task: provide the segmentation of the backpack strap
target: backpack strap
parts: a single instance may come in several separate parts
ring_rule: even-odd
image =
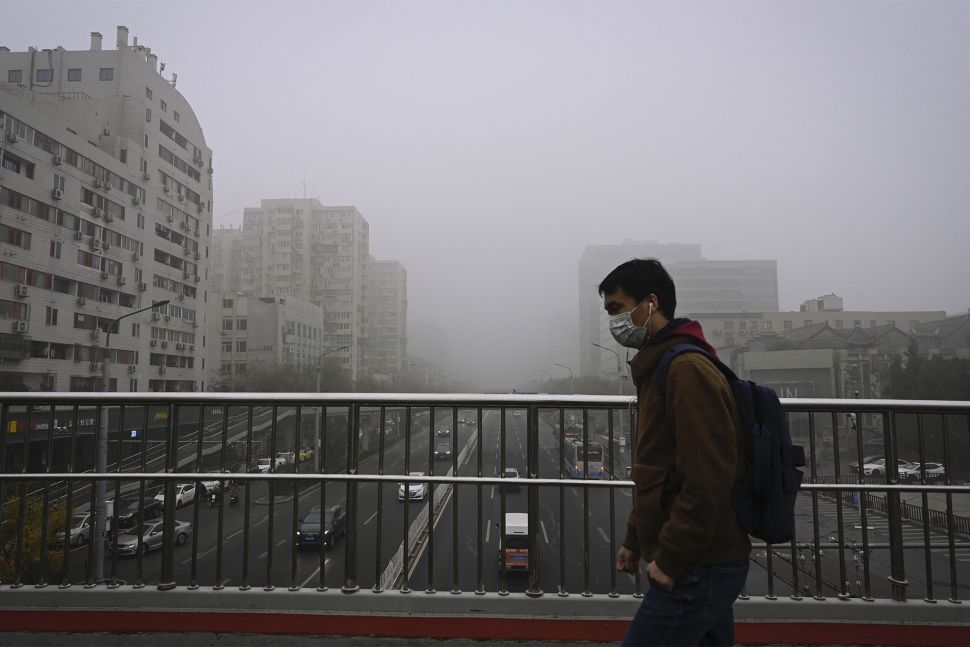
[[[669,348],[662,357],[656,371],[656,385],[663,399],[666,400],[667,380],[670,364],[676,356],[686,353],[698,353],[706,357],[725,377],[730,382],[739,380],[735,373],[716,357],[712,355],[703,348],[693,343],[678,343]]]

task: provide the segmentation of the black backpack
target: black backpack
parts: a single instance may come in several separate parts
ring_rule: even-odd
[[[743,479],[733,490],[731,500],[740,526],[751,535],[768,543],[790,542],[795,536],[794,505],[802,480],[802,472],[797,468],[805,465],[805,456],[803,447],[792,444],[786,415],[775,392],[768,387],[738,378],[730,368],[699,346],[689,343],[679,343],[667,350],[661,359],[657,371],[656,385],[661,395],[666,400],[667,375],[671,361],[680,354],[691,352],[703,354],[718,368],[730,384],[737,406],[744,440],[745,454],[745,467]]]

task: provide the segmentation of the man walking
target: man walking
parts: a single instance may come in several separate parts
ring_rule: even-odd
[[[715,365],[700,353],[681,353],[670,362],[666,378],[666,394],[662,396],[657,385],[657,367],[666,350],[677,343],[692,343],[715,355],[696,321],[674,318],[677,297],[673,280],[658,260],[636,258],[617,267],[600,284],[599,291],[610,319],[610,331],[619,344],[638,350],[630,365],[638,396],[638,421],[631,476],[637,487],[626,537],[617,555],[617,571],[639,573],[641,560],[645,561],[649,587],[625,637],[623,645],[731,645],[733,641],[733,605],[746,580],[751,541],[739,525],[730,502],[732,488],[743,478],[743,442],[731,387]]]

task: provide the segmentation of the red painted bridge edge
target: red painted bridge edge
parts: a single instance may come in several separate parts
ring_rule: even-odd
[[[627,621],[613,620],[473,617],[377,616],[234,612],[121,610],[0,610],[0,632],[127,633],[209,633],[287,635],[358,636],[441,639],[449,638],[566,641],[619,642],[627,629]],[[739,622],[736,627],[736,642],[753,645],[783,644],[890,645],[910,647],[970,647],[970,628],[963,626],[888,624],[863,624],[788,622]]]

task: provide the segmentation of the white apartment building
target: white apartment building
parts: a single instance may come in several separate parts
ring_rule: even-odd
[[[128,29],[118,26],[115,49],[102,49],[102,35],[92,32],[89,50],[71,51],[61,48],[15,52],[0,46],[0,248],[0,318],[0,388],[90,391],[100,388],[103,360],[111,361],[110,391],[191,391],[203,388],[204,304],[207,284],[206,265],[212,214],[212,156],[200,124],[188,101],[176,90],[175,81],[160,74],[157,56],[148,47],[128,43]],[[116,319],[167,298],[170,305],[123,319],[106,347],[106,333]]]
[[[233,294],[241,290],[240,267],[242,256],[242,230],[238,228],[225,228],[221,227],[212,231],[210,263],[210,290]]]
[[[259,207],[245,209],[242,231],[243,250],[239,273],[241,293],[264,297],[290,297],[322,306],[323,349],[347,348],[336,353],[341,366],[356,381],[364,366],[365,302],[367,262],[369,249],[369,224],[354,206],[325,206],[315,199],[263,199]]]
[[[635,258],[658,258],[674,279],[677,296],[676,316],[687,316],[693,312],[762,312],[778,310],[777,262],[772,260],[708,260],[701,255],[701,245],[628,240],[618,244],[588,246],[579,261],[580,349],[580,374],[615,376],[624,372],[627,350],[615,343],[608,329],[608,322],[597,287],[609,272],[622,263]]]
[[[389,380],[399,378],[407,363],[407,271],[403,264],[395,260],[378,260],[371,257],[368,262],[367,285],[365,303],[367,328],[366,333],[366,351],[368,372],[380,379]]]
[[[244,384],[246,374],[257,370],[261,367],[291,366],[314,367],[326,349],[322,325],[324,313],[322,307],[291,297],[254,297],[235,294],[213,292],[210,299],[217,314],[210,317],[207,334],[214,342],[209,350],[209,382],[220,381],[232,387]]]

